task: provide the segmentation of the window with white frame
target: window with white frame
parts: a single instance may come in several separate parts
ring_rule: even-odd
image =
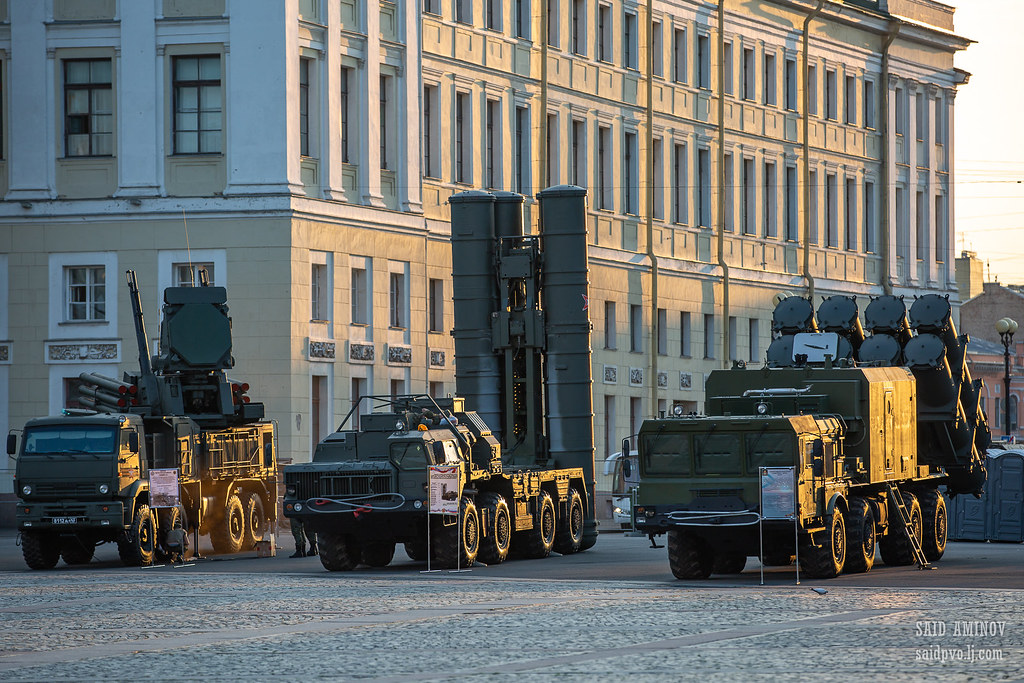
[[[806,86],[808,101],[808,115],[818,115],[818,93],[817,70],[815,65],[807,65],[807,81]]]
[[[389,274],[389,327],[403,329],[408,328],[409,310],[409,304],[406,273],[408,272],[408,262],[392,262]]]
[[[809,171],[809,184],[807,190],[809,192],[810,210],[808,218],[808,231],[810,244],[818,245],[818,200],[819,196],[818,187],[818,174],[816,170]]]
[[[612,177],[611,160],[612,156],[611,141],[611,127],[598,126],[598,197],[599,201],[598,208],[608,210],[613,209],[612,188]]]
[[[438,178],[440,173],[440,148],[438,96],[438,87],[434,85],[425,85],[423,99],[423,176],[430,178]]]
[[[572,50],[574,54],[586,56],[587,35],[586,26],[586,0],[572,0]]]
[[[863,127],[870,129],[875,129],[876,108],[875,101],[875,85],[872,80],[866,79],[863,82]]]
[[[777,77],[776,56],[766,51],[764,55],[764,67],[763,100],[766,105],[773,106],[777,104]]]
[[[855,76],[849,75],[845,77],[845,121],[848,125],[856,125],[857,121],[857,85]]]
[[[173,135],[173,154],[209,154],[222,152],[222,108],[221,59],[219,55],[174,56],[172,66],[174,102]]]
[[[350,273],[350,293],[351,323],[357,325],[372,325],[372,261],[370,257],[360,257],[352,256],[351,260]]]
[[[514,12],[515,20],[516,37],[530,40],[531,20],[531,0],[515,0]]]
[[[573,171],[572,184],[585,188],[587,181],[587,173],[586,122],[582,120],[572,119],[572,126],[571,138],[572,149]]]
[[[687,204],[688,184],[688,168],[687,147],[685,143],[674,144],[673,161],[673,208],[674,222],[681,224],[688,224],[688,208]]]
[[[109,156],[113,154],[113,100],[111,59],[64,59],[63,66],[64,75],[65,157],[87,156]]]
[[[616,303],[613,301],[604,301],[604,317],[605,321],[604,340],[604,349],[617,349],[616,338],[617,333],[616,324]]]
[[[798,109],[797,64],[796,60],[792,58],[786,58],[785,63],[784,85],[785,93],[784,105],[786,110],[795,111]]]
[[[328,321],[332,320],[333,281],[331,269],[332,255],[327,252],[319,251],[310,251],[311,269],[310,290],[311,308],[311,320],[318,321]]]
[[[470,130],[469,93],[457,92],[455,96],[455,181],[461,183],[470,182],[471,174],[469,156],[472,146],[470,139]]]
[[[697,153],[697,216],[699,227],[711,227],[711,173],[710,150],[706,148],[700,148]]]
[[[691,357],[691,313],[685,311],[680,313],[680,355],[683,357]]]
[[[787,165],[785,171],[784,207],[785,217],[785,240],[795,242],[799,241],[798,200],[798,192],[797,169],[795,166]]]
[[[922,92],[915,93],[915,102],[916,126],[915,136],[918,141],[926,140],[928,114],[927,105],[928,100]]]
[[[673,35],[673,80],[678,83],[687,83],[687,52],[686,28],[679,28],[674,30]]]
[[[546,13],[547,31],[548,47],[559,47],[559,26],[560,22],[559,7],[559,0],[546,0]]]
[[[846,233],[845,244],[845,248],[851,251],[855,251],[857,247],[856,230],[857,226],[856,215],[857,208],[856,191],[856,179],[851,177],[845,179],[845,191],[844,195],[845,213],[845,227]]]
[[[606,4],[600,4],[598,8],[598,30],[597,34],[598,44],[598,61],[611,62],[613,57],[611,32],[612,30],[611,7]]]
[[[178,262],[172,263],[172,286],[178,287],[189,286],[193,287],[200,286],[203,281],[203,271],[205,271],[206,282],[210,285],[215,285],[216,270],[214,262]]]
[[[464,24],[472,24],[472,4],[471,0],[454,0],[455,10],[455,18],[456,22]]]
[[[870,253],[875,252],[875,214],[874,182],[869,181],[864,182],[863,209],[863,237],[864,251]]]
[[[755,161],[750,158],[742,158],[742,195],[741,199],[743,234],[752,235],[757,234],[756,221],[757,208],[756,197]]]
[[[500,104],[498,100],[486,99],[486,110],[485,151],[486,155],[485,184],[488,189],[494,189],[499,187],[501,183],[501,121]]]
[[[742,95],[745,100],[755,100],[756,84],[756,77],[757,73],[755,65],[755,51],[751,48],[743,48],[742,75],[743,79],[742,83],[743,91]]]
[[[947,230],[946,199],[944,195],[937,194],[934,199],[935,204],[933,222],[934,220],[934,260],[938,263],[944,263],[946,259],[945,255],[947,239]]]
[[[624,136],[624,156],[622,169],[623,175],[623,212],[627,214],[638,214],[637,197],[639,189],[637,185],[638,171],[637,133],[633,132],[626,132]]]
[[[732,95],[734,91],[733,86],[733,45],[731,41],[726,41],[723,46],[723,69],[724,79],[723,89],[726,95]]]
[[[354,85],[355,73],[353,68],[347,67],[342,67],[340,73],[340,94],[339,109],[341,137],[341,162],[350,164],[351,147],[350,143],[351,135],[350,131],[351,111],[351,89]]]
[[[623,66],[628,69],[638,69],[637,13],[628,11],[624,13],[623,30]]]
[[[698,87],[702,89],[710,89],[711,85],[711,51],[710,38],[707,34],[698,35],[697,42],[698,80]]]
[[[668,355],[668,340],[667,309],[661,308],[657,308],[657,353],[660,355]]]
[[[515,190],[522,194],[526,194],[530,186],[530,130],[530,119],[528,107],[518,105],[515,109]]]
[[[715,333],[714,316],[711,314],[704,314],[704,359],[715,359],[715,348],[714,343]]]
[[[310,73],[312,60],[307,58],[299,58],[299,117],[300,139],[300,155],[310,157]]]
[[[105,282],[106,268],[101,265],[76,265],[64,267],[65,299],[65,321],[106,321],[106,301]]]
[[[503,3],[499,0],[486,0],[486,28],[500,32],[502,28],[502,21]]]
[[[832,120],[838,120],[838,108],[837,75],[835,70],[831,69],[827,69],[825,73],[825,114],[827,119]]]
[[[661,22],[656,21],[652,23],[652,44],[651,48],[652,52],[652,74],[659,77],[663,76],[663,54],[662,31],[662,26]]]
[[[653,206],[651,210],[654,219],[659,220],[664,219],[664,183],[661,179],[663,164],[663,142],[661,138],[655,138],[653,141],[652,158],[653,188]]]
[[[380,141],[380,169],[387,170],[394,168],[394,164],[390,158],[393,145],[389,145],[389,137],[394,129],[391,123],[392,110],[391,95],[392,77],[383,75],[379,79],[379,119]]]
[[[546,123],[546,139],[545,144],[547,165],[546,174],[546,184],[550,185],[557,184],[559,177],[559,142],[561,138],[558,131],[558,114],[548,113]]]
[[[631,304],[629,307],[629,317],[630,352],[643,352],[643,314],[641,305]]]
[[[734,218],[735,206],[735,189],[736,179],[732,153],[726,153],[723,158],[725,186],[721,191],[725,193],[725,214],[724,219],[725,229],[731,232],[735,230]]]
[[[764,208],[764,233],[766,237],[777,237],[777,192],[776,163],[767,161],[764,164],[763,190],[764,194],[763,202]]]
[[[835,248],[839,247],[837,179],[836,175],[831,173],[826,174],[825,192],[826,246]]]

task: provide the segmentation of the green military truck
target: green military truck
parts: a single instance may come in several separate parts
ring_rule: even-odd
[[[15,511],[25,562],[32,569],[52,569],[62,557],[69,566],[90,562],[99,543],[115,542],[125,565],[148,566],[158,555],[173,553],[168,533],[175,528],[209,535],[216,552],[228,553],[255,546],[276,520],[276,440],[274,423],[263,420],[263,404],[248,401],[247,384],[229,381],[224,369],[232,366],[230,328],[224,287],[172,287],[166,290],[160,356],[150,359],[135,274],[127,272],[140,354],[140,373],[118,380],[91,373],[82,373],[81,402],[91,409],[67,409],[60,415],[29,420],[20,436],[8,435],[7,453],[17,455],[15,488],[20,500]],[[158,500],[150,488],[150,470],[172,471],[177,484],[177,499]]]
[[[909,320],[903,299],[887,295],[873,300],[864,314],[873,335],[865,338],[853,297],[832,297],[823,302],[816,321],[809,301],[795,296],[782,300],[774,312],[775,337],[763,368],[736,367],[712,372],[707,381],[705,415],[645,420],[638,435],[639,475],[634,516],[637,528],[652,537],[667,533],[670,569],[678,579],[698,579],[742,572],[748,557],[760,557],[765,565],[787,565],[798,553],[802,571],[817,579],[872,569],[877,546],[886,565],[927,564],[942,558],[947,538],[948,518],[945,495],[979,494],[985,480],[984,455],[991,438],[979,400],[981,382],[971,380],[964,359],[967,337],[956,335],[947,299],[929,294],[914,301]],[[781,483],[792,515],[767,514]]]
[[[361,564],[379,568],[390,563],[398,543],[414,561],[432,558],[440,566],[468,566],[477,560],[489,564],[501,562],[510,554],[536,558],[585,550],[596,543],[593,418],[585,204],[585,189],[560,185],[540,192],[541,233],[530,237],[523,232],[523,195],[472,191],[451,196],[456,369],[456,398],[433,398],[423,395],[363,397],[339,428],[317,446],[311,462],[286,466],[284,514],[317,534],[321,561],[327,570],[350,570]],[[456,516],[428,515],[428,466],[457,466],[460,478],[445,494],[460,501]]]

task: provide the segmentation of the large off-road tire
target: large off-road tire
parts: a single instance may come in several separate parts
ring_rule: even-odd
[[[320,560],[325,569],[332,571],[351,571],[358,565],[361,559],[361,554],[359,545],[351,536],[333,533],[318,533],[318,548]]]
[[[577,490],[569,488],[566,501],[565,514],[560,516],[557,521],[556,532],[553,548],[555,552],[563,555],[580,552],[583,534],[584,511],[581,497]]]
[[[809,542],[804,543],[800,552],[801,570],[810,578],[833,578],[842,572],[845,565],[848,545],[844,518],[838,507],[825,516],[825,537],[818,539],[823,541],[822,546],[818,548]]]
[[[888,509],[889,521],[887,533],[879,539],[878,544],[882,560],[886,565],[895,566],[903,566],[915,564],[916,560],[913,547],[904,530],[902,518],[894,503],[890,500]],[[905,506],[910,513],[911,519],[911,527],[919,542],[923,539],[923,518],[920,504],[915,495],[903,490],[902,495]]]
[[[379,568],[388,566],[394,557],[396,544],[392,542],[384,542],[380,543],[368,543],[363,546],[361,552],[362,563],[371,567],[375,567]]]
[[[946,547],[948,530],[948,511],[944,495],[936,488],[931,488],[920,492],[919,500],[922,514],[922,547],[926,558],[930,563],[940,560],[944,553]]]
[[[671,571],[676,578],[684,580],[706,579],[711,575],[714,565],[714,554],[705,542],[697,536],[678,529],[670,529],[667,534],[668,557]]]
[[[215,552],[219,554],[237,553],[242,549],[245,537],[245,513],[241,502],[237,495],[232,494],[228,499],[224,510],[211,525],[210,538]]]
[[[446,524],[439,517],[435,527],[435,533],[432,540],[434,547],[434,556],[440,568],[469,567],[476,561],[480,546],[480,519],[474,500],[464,496],[460,503],[460,512],[457,524]]]
[[[547,557],[550,553],[554,543],[556,530],[556,515],[554,503],[550,495],[546,492],[542,492],[538,500],[538,510],[534,520],[534,525],[532,529],[516,533],[513,537],[513,543],[512,547],[516,554],[526,558],[537,559]]]
[[[479,500],[480,506],[482,527],[486,533],[481,538],[478,559],[483,563],[489,565],[501,563],[507,558],[512,538],[512,526],[509,509],[504,497],[494,492],[489,492],[481,495]]]
[[[876,528],[874,514],[868,501],[862,498],[856,497],[850,499],[848,511],[844,518],[847,534],[847,556],[844,570],[848,573],[862,573],[870,571],[874,564],[876,547]]]
[[[22,550],[24,559],[28,567],[35,570],[51,569],[55,567],[60,558],[61,552],[60,540],[58,536],[54,535],[31,532],[23,532],[21,539]]]
[[[163,561],[167,559],[176,560],[185,549],[171,549],[168,545],[168,535],[173,530],[184,530],[187,525],[182,508],[177,507],[159,508],[157,512],[158,529],[157,533],[158,543],[157,557]]]
[[[149,506],[141,503],[137,508],[131,525],[122,539],[118,543],[119,556],[123,564],[127,566],[149,566],[153,561],[156,549],[156,526],[154,516]]]
[[[426,543],[426,541],[412,543],[410,542],[404,543],[404,549],[409,559],[415,562],[425,562],[428,556]]]
[[[256,491],[248,494],[243,504],[245,521],[243,549],[254,549],[257,542],[262,541],[269,528],[269,521],[265,514],[262,497]]]
[[[732,574],[741,574],[746,564],[747,557],[741,553],[716,553],[712,573],[725,575]]]
[[[76,535],[62,538],[60,542],[60,554],[65,563],[70,566],[89,564],[93,558],[95,551],[95,544],[93,541],[84,539]]]

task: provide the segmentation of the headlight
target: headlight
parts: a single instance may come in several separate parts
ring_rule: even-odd
[[[31,495],[32,491],[32,489],[31,485],[24,485],[22,489],[22,493],[27,496],[27,495]]]
[[[297,486],[293,484],[289,484],[291,485],[286,485],[286,496],[292,497],[296,495],[297,491]]]
[[[613,510],[613,514],[618,515],[623,514],[623,510],[622,509],[618,507],[614,507]]]
[[[109,491],[109,486],[106,484],[100,484],[98,489],[100,494],[107,494]]]
[[[301,503],[295,503],[294,506],[294,510],[297,512],[301,511],[303,507]]]

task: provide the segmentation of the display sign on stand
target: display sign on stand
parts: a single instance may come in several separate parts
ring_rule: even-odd
[[[170,469],[149,469],[150,503],[150,508],[164,508],[177,507],[180,502],[179,480],[177,468]]]
[[[760,467],[760,508],[759,531],[761,551],[761,585],[764,585],[764,550],[763,521],[792,521],[794,526],[794,535],[797,573],[796,584],[800,585],[799,574],[799,534],[796,492],[796,467]]]

